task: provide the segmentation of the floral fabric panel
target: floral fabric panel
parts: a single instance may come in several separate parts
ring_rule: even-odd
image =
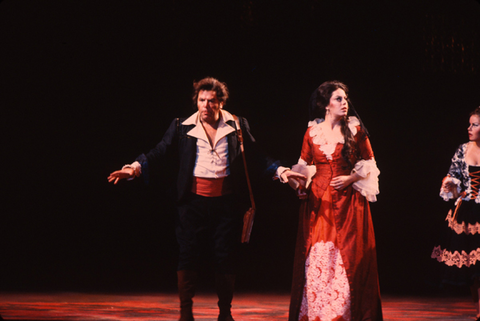
[[[350,297],[350,289],[345,269],[339,249],[335,247],[334,243],[320,241],[312,246],[306,261],[305,267],[306,279],[301,307],[300,311],[299,320],[331,320],[340,318],[343,320],[351,320]]]
[[[431,258],[435,259],[439,262],[443,262],[450,267],[454,265],[460,268],[463,266],[471,267],[469,266],[476,264],[476,262],[480,260],[480,249],[473,250],[469,253],[462,250],[461,253],[458,251],[451,252],[441,248],[441,245],[434,248],[432,253]]]

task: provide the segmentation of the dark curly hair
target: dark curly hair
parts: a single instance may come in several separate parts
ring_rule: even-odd
[[[193,83],[193,93],[192,97],[193,105],[194,109],[197,109],[197,103],[198,95],[201,90],[214,91],[216,92],[216,95],[219,102],[225,104],[229,96],[229,92],[226,83],[221,82],[216,79],[211,77],[208,77]]]

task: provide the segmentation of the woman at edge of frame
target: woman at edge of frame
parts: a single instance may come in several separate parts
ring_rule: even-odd
[[[480,261],[480,224],[480,197],[479,193],[480,181],[480,106],[470,113],[468,132],[469,142],[460,145],[452,158],[450,167],[447,176],[443,179],[439,195],[446,201],[452,199],[456,200],[454,206],[448,213],[446,220],[448,236],[446,242],[434,247],[431,257],[444,264],[442,282],[454,285],[470,285],[473,300],[477,309],[476,320],[480,321]]]
[[[297,195],[302,199],[296,245],[289,317],[289,321],[364,320],[383,320],[378,277],[375,240],[372,220],[368,201],[375,202],[378,192],[378,177],[379,173],[366,129],[348,99],[348,86],[338,81],[327,81],[318,87],[310,99],[310,119],[309,126],[304,136],[300,159],[293,169],[307,176],[307,181],[289,178],[289,168],[279,168],[277,172],[282,182],[287,182],[297,190]]]

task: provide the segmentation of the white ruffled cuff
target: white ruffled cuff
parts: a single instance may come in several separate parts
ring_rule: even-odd
[[[307,189],[312,179],[316,172],[316,165],[307,165],[306,161],[305,161],[300,157],[297,164],[293,165],[291,169],[292,171],[305,175],[307,179],[303,184]],[[301,182],[294,178],[289,178],[288,182],[289,186],[296,190],[300,186]],[[277,170],[276,177],[283,183],[287,183],[282,179],[281,174],[285,171],[291,168],[279,166]]]
[[[299,161],[300,162],[292,166],[292,171],[302,174],[306,177],[306,181],[301,185],[305,185],[306,188],[308,188],[312,180],[312,177],[315,175],[316,171],[316,166],[314,165],[306,165],[306,163],[302,163]],[[292,188],[296,190],[298,188],[301,183],[296,179],[290,178],[288,183]]]
[[[447,176],[444,181],[443,183],[449,183],[453,183],[458,186],[457,187],[458,194],[462,193],[461,192],[461,189],[460,184],[461,186],[461,182],[460,180],[450,176]],[[443,198],[444,201],[447,201],[454,198],[453,193],[443,188],[443,184],[442,185],[439,195]]]
[[[377,199],[376,196],[379,192],[378,177],[380,173],[378,168],[374,159],[368,160],[362,160],[356,163],[354,168],[352,172],[356,172],[356,173],[363,178],[357,181],[352,184],[354,188],[362,194],[370,202],[376,202]]]
[[[128,164],[123,166],[122,169],[128,168],[132,168],[134,171],[135,177],[139,177],[142,174],[141,169],[141,164],[137,161],[136,161],[133,163],[128,165]],[[133,177],[128,179],[126,180],[132,180],[135,178]]]

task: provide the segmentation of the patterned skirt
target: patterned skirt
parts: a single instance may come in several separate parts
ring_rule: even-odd
[[[472,285],[474,279],[480,277],[480,203],[475,203],[474,199],[469,201],[464,201],[456,208],[451,209],[446,218],[446,222],[448,229],[445,240],[439,245],[434,247],[431,257],[444,264],[444,269],[442,277],[442,282],[454,285]]]

